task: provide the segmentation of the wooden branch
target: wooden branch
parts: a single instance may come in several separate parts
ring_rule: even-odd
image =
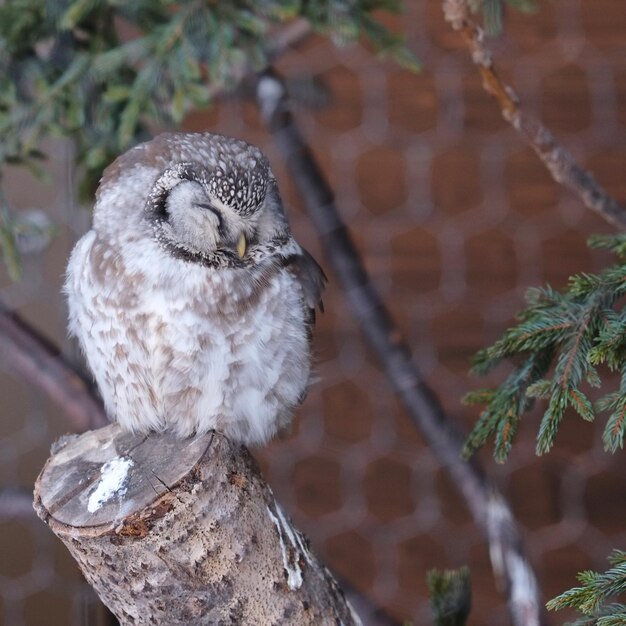
[[[484,42],[484,32],[473,20],[468,0],[443,0],[443,8],[446,19],[453,29],[460,33],[471,54],[472,61],[478,68],[482,77],[483,88],[496,99],[503,116],[537,154],[556,182],[576,193],[587,207],[600,215],[611,224],[621,229],[626,229],[626,209],[607,193],[590,172],[580,166],[569,151],[560,144],[551,132],[536,119],[528,115],[521,109],[518,97],[512,88],[503,82],[494,66],[491,54]]]
[[[89,582],[123,626],[163,624],[169,626],[224,624],[343,624],[351,626],[361,624],[329,571],[312,555],[307,541],[293,526],[276,501],[247,450],[217,433],[184,440],[161,434],[142,436],[122,431],[117,424],[62,440],[44,467],[35,485],[35,508],[39,516],[65,544]]]
[[[81,431],[108,423],[103,408],[99,401],[94,397],[88,384],[69,364],[62,356],[57,348],[35,329],[15,313],[7,310],[0,304],[0,354],[3,362],[10,372],[27,384],[45,393],[69,418],[74,428]]]
[[[504,499],[487,479],[475,460],[466,462],[460,455],[462,440],[447,417],[441,404],[412,362],[409,348],[371,282],[350,235],[337,210],[332,192],[293,118],[283,82],[275,73],[267,72],[260,76],[257,86],[257,99],[263,115],[315,226],[326,255],[355,315],[359,320],[366,339],[376,354],[412,420],[425,437],[433,451],[449,472],[479,527],[487,536],[494,571],[503,578],[513,623],[517,626],[535,626],[543,623],[543,609],[535,574],[525,555],[519,530],[512,514]]]

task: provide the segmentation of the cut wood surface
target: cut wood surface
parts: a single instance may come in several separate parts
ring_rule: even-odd
[[[124,432],[115,424],[77,436],[65,437],[56,444],[35,485],[35,510],[69,549],[86,578],[123,625],[294,624],[361,624],[331,574],[311,553],[306,539],[293,527],[274,498],[249,452],[216,432],[183,441],[161,433],[144,436]]]

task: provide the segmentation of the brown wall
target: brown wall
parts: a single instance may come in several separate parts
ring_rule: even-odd
[[[534,155],[503,122],[494,103],[482,92],[477,74],[459,40],[443,22],[439,1],[409,1],[407,15],[392,23],[406,30],[411,47],[423,61],[424,71],[416,76],[376,59],[362,46],[338,49],[314,37],[278,63],[289,77],[318,77],[332,90],[332,105],[316,112],[302,108],[297,113],[330,182],[375,282],[413,348],[416,363],[439,394],[452,419],[467,430],[477,414],[458,402],[463,393],[485,383],[467,376],[468,359],[480,347],[495,339],[520,306],[526,287],[546,281],[559,287],[572,272],[597,269],[608,259],[585,248],[587,235],[611,229],[552,181]],[[492,576],[485,545],[448,478],[398,404],[362,338],[332,275],[316,335],[319,379],[299,414],[293,436],[256,452],[279,498],[331,567],[400,618],[428,624],[424,575],[429,568],[471,564],[474,581],[473,624],[507,624],[506,612]],[[510,15],[502,38],[492,43],[504,75],[516,86],[525,108],[542,119],[621,201],[626,201],[624,138],[626,121],[626,15],[621,0],[552,0],[533,16]],[[574,583],[577,570],[604,567],[607,553],[625,542],[626,494],[622,455],[605,456],[600,439],[602,424],[590,425],[568,415],[552,453],[538,460],[533,453],[538,411],[526,418],[508,464],[497,466],[486,450],[483,463],[509,499],[521,523],[547,599]],[[96,624],[96,615],[70,561],[42,525],[0,522],[0,618],[7,624]],[[64,309],[58,292],[63,264],[76,234],[84,228],[89,215],[76,209],[62,153],[54,161],[55,187],[36,186],[17,173],[11,191],[15,205],[48,207],[61,230],[44,257],[28,259],[24,285],[12,287],[3,276],[0,295],[58,341],[64,341]],[[70,428],[52,406],[10,376],[10,364],[0,378],[0,485],[31,485],[52,439]],[[267,150],[287,201],[295,234],[324,263],[312,229],[252,104],[227,100],[210,113],[189,116],[187,130],[213,130],[246,138]]]

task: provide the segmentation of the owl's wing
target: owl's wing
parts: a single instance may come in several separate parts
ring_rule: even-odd
[[[310,313],[310,324],[315,323],[315,309],[318,308],[323,312],[322,293],[327,282],[327,278],[323,270],[310,253],[301,247],[301,254],[296,254],[291,256],[286,259],[285,267],[294,275],[299,282],[301,286],[303,294],[303,304]]]

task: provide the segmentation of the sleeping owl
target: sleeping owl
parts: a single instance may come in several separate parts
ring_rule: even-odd
[[[294,409],[304,399],[311,376],[311,329],[326,279],[317,262],[293,239],[269,163],[260,150],[240,140],[208,133],[165,133],[128,151],[106,169],[96,195],[92,229],[77,242],[68,263],[65,287],[68,303],[70,332],[77,337],[100,390],[108,416],[134,432],[170,431],[183,438],[216,429],[234,440],[250,445],[262,444],[289,424]]]

